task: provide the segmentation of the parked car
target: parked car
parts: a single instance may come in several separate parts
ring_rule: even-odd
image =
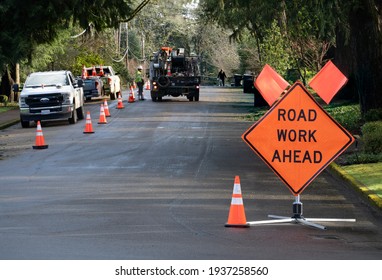
[[[72,124],[76,123],[78,119],[84,119],[84,96],[83,89],[70,71],[50,71],[48,72],[39,72],[31,73],[27,78],[19,98],[20,118],[22,127],[25,128],[29,127],[30,121],[61,119],[68,119],[69,123]]]

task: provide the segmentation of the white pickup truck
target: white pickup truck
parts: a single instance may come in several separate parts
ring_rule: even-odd
[[[103,88],[106,95],[110,95],[110,100],[114,100],[119,97],[118,96],[121,92],[121,83],[120,78],[118,75],[111,66],[97,66],[93,67],[89,67],[85,68],[87,73],[87,77],[94,76],[100,76],[103,82]]]
[[[39,72],[31,73],[27,78],[19,98],[20,118],[22,127],[25,128],[29,127],[30,121],[61,119],[68,119],[69,123],[72,124],[76,123],[78,119],[84,119],[84,96],[83,89],[78,83],[70,71],[50,71],[48,72]]]

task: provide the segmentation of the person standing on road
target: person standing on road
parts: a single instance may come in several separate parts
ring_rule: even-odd
[[[224,71],[223,72],[222,68],[218,74],[218,78],[219,78],[221,82],[223,87],[225,86],[225,78],[227,77]]]
[[[137,71],[135,77],[135,81],[137,85],[138,89],[138,96],[139,100],[145,100],[144,96],[143,95],[143,91],[144,81],[142,72],[143,68],[142,66],[138,66]]]

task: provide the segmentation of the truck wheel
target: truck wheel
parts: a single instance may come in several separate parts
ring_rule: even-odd
[[[77,121],[77,111],[75,108],[72,113],[72,115],[68,120],[70,125],[71,124],[75,124]]]
[[[153,92],[151,91],[150,93],[152,101],[155,102],[157,101],[157,95]]]
[[[24,121],[21,117],[20,120],[22,128],[29,128],[30,124],[30,122],[28,121]]]
[[[195,101],[199,101],[199,92],[197,92],[196,94],[195,92],[194,99]]]
[[[85,119],[84,118],[85,116],[84,107],[82,106],[76,109],[77,111],[77,115],[79,120]]]

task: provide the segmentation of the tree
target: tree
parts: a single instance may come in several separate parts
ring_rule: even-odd
[[[359,97],[361,110],[364,116],[371,110],[382,110],[382,96],[378,93],[382,86],[382,13],[382,2],[375,0],[337,0],[329,1],[319,0],[313,1],[293,0],[289,1],[241,0],[234,1],[222,0],[205,0],[200,2],[203,7],[204,16],[221,25],[232,29],[232,38],[238,38],[245,27],[261,42],[264,37],[264,33],[274,19],[278,20],[279,27],[290,39],[290,46],[296,53],[300,53],[300,57],[296,56],[296,62],[314,69],[314,64],[308,65],[309,61],[315,60],[317,69],[323,66],[325,55],[332,45],[336,45],[335,60],[336,65],[350,78],[349,85],[353,86]],[[260,56],[262,50],[258,49]]]
[[[0,66],[6,65],[13,66],[20,61],[26,59],[31,61],[32,55],[39,45],[52,43],[57,38],[61,31],[73,26],[77,25],[83,28],[92,28],[99,31],[109,27],[113,28],[118,27],[119,22],[131,20],[150,0],[142,0],[136,9],[133,8],[136,1],[132,0],[68,0],[64,1],[56,0],[38,0],[34,1],[24,0],[3,0],[0,6]]]

